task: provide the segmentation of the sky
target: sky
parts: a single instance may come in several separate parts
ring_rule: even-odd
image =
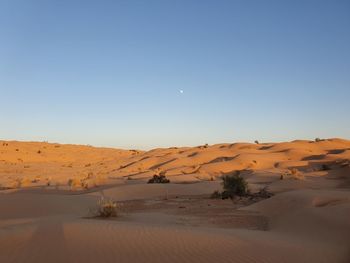
[[[350,139],[350,1],[344,0],[210,0],[134,0],[114,1],[64,0],[60,1],[38,0],[0,0],[0,139],[9,140],[42,141],[128,148],[148,149],[158,147],[183,146],[257,140],[265,142],[338,137]]]

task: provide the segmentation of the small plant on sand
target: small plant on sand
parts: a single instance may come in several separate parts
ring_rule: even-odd
[[[259,144],[259,141],[257,140],[253,141],[256,143],[254,144]]]
[[[246,195],[248,192],[248,185],[244,178],[239,175],[239,173],[234,173],[236,174],[232,174],[223,176],[223,187],[226,192],[230,193],[230,195],[235,196],[235,195],[240,196]]]
[[[299,180],[304,180],[305,178],[303,174],[297,169],[295,168],[291,168],[290,170],[289,168],[289,172],[290,174],[292,179]]]
[[[36,152],[39,154],[41,154],[41,151],[39,150]]]
[[[170,183],[170,180],[166,178],[167,177],[163,174],[159,174],[161,175],[154,175],[148,182],[148,184],[156,183],[160,184],[158,183]]]
[[[216,191],[212,194],[211,198],[219,198],[226,199],[230,198],[232,199],[237,196],[241,197],[249,194],[248,185],[248,184],[244,178],[240,176],[240,172],[236,171],[235,173],[231,174],[224,175],[222,178],[223,182],[222,183],[224,191],[222,192]]]
[[[111,199],[106,198],[102,196],[98,201],[97,203],[97,207],[95,215],[98,217],[108,218],[109,217],[116,217],[117,215],[117,203]]]
[[[331,170],[330,166],[326,164],[322,164],[321,169],[322,171],[326,171]]]

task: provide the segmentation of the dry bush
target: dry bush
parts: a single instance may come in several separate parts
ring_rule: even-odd
[[[93,212],[94,216],[99,217],[107,218],[110,217],[115,217],[117,216],[117,212],[118,206],[117,202],[113,201],[112,199],[106,198],[102,196],[98,201],[97,204],[95,211]]]
[[[160,184],[161,183],[170,183],[170,180],[166,178],[166,176],[162,174],[160,175],[154,175],[153,178],[149,179],[148,184],[156,183]]]
[[[296,168],[292,168],[290,169],[289,170],[289,175],[290,175],[292,179],[299,180],[304,180],[305,178],[303,174],[297,169]]]
[[[41,178],[40,176],[36,176],[34,179],[33,178],[31,182],[33,183],[37,183],[40,182]]]
[[[71,190],[74,189],[80,188],[82,184],[81,180],[77,178],[71,178],[67,181],[69,182],[67,183]]]
[[[325,139],[315,138],[315,142],[318,142],[325,141]]]
[[[26,187],[31,185],[31,180],[30,180],[27,178],[18,178],[14,179],[10,185],[10,188],[17,188]]]
[[[326,171],[331,170],[331,169],[330,165],[324,164],[322,164],[321,169],[322,171]]]

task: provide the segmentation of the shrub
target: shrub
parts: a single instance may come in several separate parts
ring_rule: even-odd
[[[151,178],[148,182],[149,184],[154,183],[170,183],[170,180],[166,178],[167,177],[163,174],[159,174],[161,175],[154,175],[153,178]]]
[[[247,194],[248,192],[248,185],[244,178],[240,176],[239,177],[239,173],[234,173],[236,174],[231,174],[223,176],[223,188],[227,193],[233,197],[234,196],[243,196]]]
[[[245,196],[249,194],[248,185],[244,178],[238,175],[241,173],[238,170],[236,173],[232,174],[224,175],[222,178],[223,182],[222,183],[224,191],[222,191],[224,192],[216,191],[211,195],[211,199],[212,198],[218,199],[216,198],[226,199],[230,198],[232,199],[236,196],[241,196],[239,197]]]
[[[259,144],[259,141],[257,140],[253,141],[256,143],[254,144]]]
[[[324,141],[324,139],[316,138],[315,137],[315,142],[319,142]]]
[[[331,170],[330,166],[326,164],[322,164],[321,169],[323,171]]]
[[[259,191],[259,192],[256,193],[255,196],[265,198],[269,198],[273,196],[273,194],[272,193],[268,191],[268,187],[263,187],[265,188],[261,188]]]
[[[105,218],[112,217],[116,217],[117,215],[117,203],[111,199],[107,199],[104,197],[102,197],[98,200],[97,205],[97,210],[95,215],[99,217],[103,217]]]
[[[295,168],[291,168],[293,169],[289,169],[290,174],[293,179],[300,180],[304,180],[305,178],[303,174],[297,169]]]

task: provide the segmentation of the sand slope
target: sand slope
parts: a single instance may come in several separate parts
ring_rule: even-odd
[[[258,262],[350,262],[350,142],[346,140],[332,139],[319,142],[299,141],[271,144],[255,144],[241,143],[151,150],[146,152],[99,148],[87,146],[24,142],[0,142],[0,262],[245,262],[249,263]],[[239,169],[253,192],[265,186],[276,195],[268,199],[259,202],[247,201],[213,200],[208,197],[213,191],[221,188],[220,178],[222,174]],[[106,220],[92,218],[89,212],[101,195],[115,199],[122,205],[118,219]],[[152,175],[164,171],[172,183],[163,185],[158,184],[152,185],[145,183]]]

